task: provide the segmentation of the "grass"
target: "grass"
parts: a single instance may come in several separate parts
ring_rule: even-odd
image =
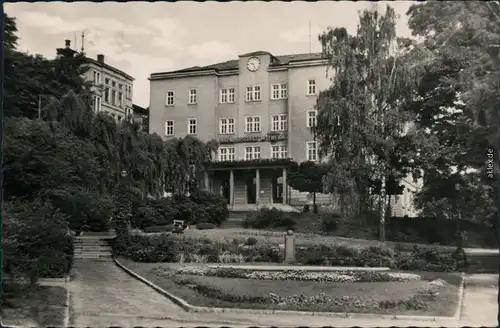
[[[411,251],[416,244],[422,248],[438,248],[444,250],[454,251],[457,247],[453,246],[432,245],[411,243],[389,242],[384,243],[374,240],[356,239],[343,237],[322,235],[311,233],[296,233],[296,245],[340,245],[359,248],[366,248],[372,246],[380,246],[384,245],[396,249],[403,251]],[[264,230],[237,228],[201,230],[193,229],[187,230],[178,238],[209,239],[214,242],[223,240],[232,241],[235,239],[242,243],[244,243],[248,237],[252,237],[257,238],[258,242],[284,243],[284,232]]]
[[[64,324],[64,316],[66,300],[66,291],[64,287],[50,286],[36,286],[18,293],[13,298],[6,298],[3,308],[2,320],[5,323],[27,327],[35,325],[44,327],[51,326],[58,326],[62,327]]]
[[[458,290],[461,280],[460,274],[454,273],[417,272],[423,277],[421,281],[364,283],[345,283],[281,280],[255,280],[185,275],[176,274],[172,275],[164,272],[174,273],[179,264],[147,264],[139,263],[126,259],[119,259],[124,265],[164,289],[183,299],[192,305],[210,307],[255,308],[312,311],[373,313],[442,316],[452,316],[458,304]],[[353,300],[349,304],[333,302],[306,305],[302,304],[292,304],[282,305],[269,303],[269,299],[265,298],[270,292],[283,297],[298,295],[313,296],[322,293],[334,298],[348,296]],[[430,298],[420,293],[428,287],[428,282],[435,279],[441,279],[446,281],[446,287],[440,289],[436,297]],[[412,302],[420,304],[424,303],[424,307],[417,308],[406,305]],[[380,305],[384,302],[393,303],[393,307],[385,308]]]

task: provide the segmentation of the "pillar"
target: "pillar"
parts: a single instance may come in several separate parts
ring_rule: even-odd
[[[204,174],[204,187],[206,191],[211,191],[210,184],[209,175],[207,171],[205,171]]]
[[[257,167],[256,172],[256,204],[259,204],[260,198],[260,171]]]
[[[283,168],[282,175],[283,197],[283,204],[287,204],[288,202],[288,193],[287,176],[287,172],[286,168]]]
[[[291,263],[295,262],[295,236],[292,230],[288,230],[285,234],[285,240],[284,244],[285,248],[285,255],[284,262],[287,263]]]
[[[229,193],[230,194],[229,197],[230,197],[229,202],[230,205],[233,205],[234,201],[234,174],[233,170],[230,170]]]

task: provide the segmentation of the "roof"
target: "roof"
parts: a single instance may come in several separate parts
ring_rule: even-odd
[[[324,58],[322,53],[317,53],[295,54],[288,55],[274,56],[268,52],[262,51],[258,51],[238,56],[241,57],[255,55],[259,55],[268,54],[272,56],[274,60],[272,60],[269,66],[274,67],[285,66],[292,62],[305,61],[319,60]],[[221,71],[238,69],[239,60],[232,60],[224,62],[205,66],[195,66],[188,68],[173,71],[165,72],[152,73],[151,77],[158,75],[169,73],[177,73],[194,72],[210,70]]]
[[[131,76],[124,72],[108,64],[104,63],[102,63],[94,59],[87,57],[86,56],[86,61],[95,65],[106,68],[107,69],[128,79],[134,81],[135,79]]]
[[[137,105],[135,104],[133,104],[133,112],[136,112],[140,114],[147,115],[149,112],[149,108],[145,108]]]

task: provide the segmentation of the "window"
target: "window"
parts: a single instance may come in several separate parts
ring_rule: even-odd
[[[248,146],[250,147],[245,147],[245,159],[247,160],[258,159],[260,158],[261,148],[260,146]]]
[[[234,161],[235,159],[235,148],[233,147],[223,147],[219,148],[219,160],[222,161]]]
[[[196,119],[193,118],[188,120],[188,134],[193,135],[197,133],[197,119]]]
[[[316,161],[317,159],[317,148],[316,141],[311,141],[306,143],[307,154],[306,154],[308,162],[309,161]]]
[[[286,99],[287,97],[287,84],[273,84],[271,87],[271,99],[275,100],[280,99]]]
[[[307,83],[307,95],[316,95],[317,90],[316,89],[316,80],[312,79],[309,79]]]
[[[197,102],[197,90],[195,89],[190,89],[189,92],[189,102],[187,103],[192,104],[196,104]]]
[[[112,87],[115,88],[116,88],[116,81],[112,81]]]
[[[220,103],[234,103],[235,101],[235,89],[233,88],[223,88],[225,89],[220,89]]]
[[[260,116],[248,116],[250,117],[246,117],[245,132],[259,132],[261,131],[260,120]]]
[[[246,88],[246,100],[247,102],[256,101],[260,101],[261,99],[261,91],[260,86],[250,86]]]
[[[228,103],[234,103],[235,101],[235,89],[233,88],[229,88],[227,92],[228,92]]]
[[[110,79],[109,78],[105,78],[105,84],[108,85],[109,85],[110,81]]]
[[[122,118],[123,117],[119,115],[118,118],[118,122],[121,122]]]
[[[122,84],[118,84],[118,89],[119,91],[123,91],[123,85]]]
[[[275,145],[277,146],[272,146],[271,150],[271,154],[273,159],[282,158],[286,158],[288,157],[287,150],[287,145]]]
[[[173,136],[174,134],[174,122],[173,120],[169,120],[165,122],[165,136]]]
[[[175,92],[173,91],[167,91],[166,100],[166,105],[169,106],[173,106],[175,103]]]
[[[105,102],[109,103],[110,90],[109,87],[106,87],[105,90]]]
[[[219,133],[222,134],[233,134],[234,132],[235,123],[233,118],[221,118],[220,120],[219,129]]]
[[[101,97],[99,96],[94,95],[93,98],[93,109],[95,113],[99,113],[101,110],[102,109],[101,104]]]
[[[132,89],[130,85],[127,85],[125,89],[126,91],[126,97],[127,99],[131,99],[132,97]]]
[[[111,101],[112,105],[116,105],[116,92],[115,90],[111,90]]]
[[[286,131],[288,127],[287,120],[287,115],[285,114],[282,114],[278,115],[272,116],[272,131]]]
[[[118,106],[121,107],[123,106],[123,94],[120,90],[118,93]]]
[[[96,84],[100,84],[101,78],[100,78],[101,76],[100,72],[94,71],[93,72],[93,83]]]
[[[307,112],[307,127],[315,127],[317,122],[317,112],[316,110],[312,110]]]

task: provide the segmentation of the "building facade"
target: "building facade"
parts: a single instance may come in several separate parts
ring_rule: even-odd
[[[318,147],[311,130],[316,121],[315,105],[319,92],[329,87],[331,81],[327,74],[326,62],[319,53],[275,56],[265,50],[241,55],[235,60],[203,67],[193,67],[177,71],[150,74],[149,132],[158,134],[166,139],[191,135],[205,142],[214,139],[220,142],[216,160],[226,164],[205,174],[205,187],[225,196],[233,208],[244,208],[249,205],[265,206],[281,204],[297,205],[312,202],[307,193],[301,193],[288,187],[286,173],[286,158],[298,162],[318,160]],[[333,198],[329,195],[317,195],[317,203],[331,203]]]
[[[133,103],[132,99],[133,93],[133,84],[134,78],[122,71],[106,63],[105,62],[105,55],[99,54],[96,60],[87,57],[88,70],[85,74],[85,80],[94,82],[93,91],[94,92],[93,101],[94,110],[96,113],[105,112],[109,114],[118,121],[128,118],[133,114]]]

